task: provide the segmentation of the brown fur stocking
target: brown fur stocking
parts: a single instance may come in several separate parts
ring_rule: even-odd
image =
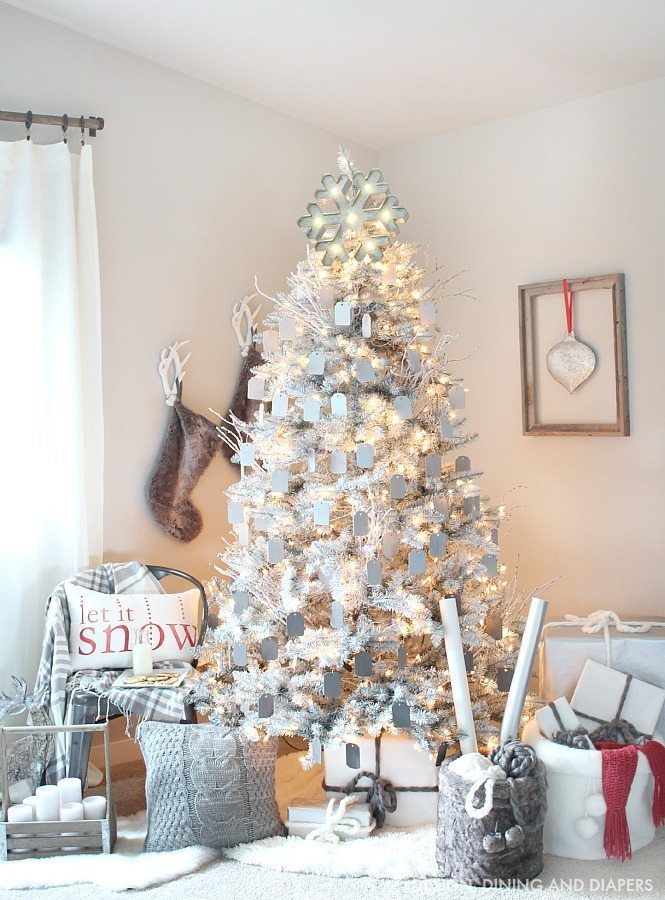
[[[189,496],[215,454],[222,446],[215,425],[202,415],[192,412],[177,399],[173,406],[165,438],[148,486],[148,502],[155,520],[165,532],[181,542],[190,542],[201,532],[203,524],[200,512],[192,503]]]

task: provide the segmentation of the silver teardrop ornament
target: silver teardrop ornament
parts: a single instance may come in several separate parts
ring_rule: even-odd
[[[552,377],[567,389],[571,394],[593,374],[596,364],[596,356],[591,347],[575,338],[574,332],[570,332],[563,340],[552,347],[547,354],[546,361],[547,367]]]

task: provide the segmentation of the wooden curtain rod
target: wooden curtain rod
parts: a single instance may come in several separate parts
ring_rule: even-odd
[[[24,124],[28,130],[33,124],[44,125],[58,125],[64,132],[70,127],[74,129],[88,129],[91,137],[95,136],[97,131],[104,128],[104,119],[100,117],[71,117],[66,114],[60,116],[33,114],[30,110],[24,113],[0,111],[0,121],[14,122]]]

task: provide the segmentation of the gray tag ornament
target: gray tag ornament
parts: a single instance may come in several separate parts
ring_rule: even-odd
[[[363,511],[359,511],[353,514],[353,536],[364,536],[368,534],[369,530],[369,522],[367,513]]]
[[[234,603],[234,615],[240,615],[247,611],[249,607],[249,595],[247,591],[240,591],[238,592],[233,592],[232,595]]]
[[[330,504],[326,501],[317,501],[314,505],[313,512],[314,524],[320,526],[328,526],[330,517]]]
[[[345,394],[337,392],[331,396],[331,411],[334,416],[347,416],[347,399]]]
[[[382,568],[380,560],[376,559],[368,560],[366,568],[367,580],[367,585],[371,587],[381,586],[382,582]]]
[[[392,499],[396,500],[403,499],[406,495],[406,482],[404,476],[400,475],[393,475],[390,480],[390,494]]]
[[[359,769],[361,764],[360,755],[360,747],[354,743],[346,743],[345,748],[345,756],[346,766],[351,769]]]
[[[399,396],[395,398],[393,403],[395,410],[400,417],[405,420],[410,420],[413,415],[411,399],[407,396]]]
[[[259,697],[258,706],[258,718],[270,718],[274,713],[274,697],[269,694],[264,694]]]
[[[430,535],[429,546],[429,552],[431,556],[436,558],[445,556],[447,548],[447,536],[443,533],[433,533]]]
[[[304,617],[301,612],[293,612],[287,615],[286,626],[287,624],[287,637],[300,637],[304,635],[305,627]]]
[[[481,561],[486,571],[487,577],[492,578],[496,577],[498,573],[497,562],[497,557],[492,554],[488,554],[483,557]]]
[[[442,459],[440,455],[436,453],[429,453],[425,458],[425,473],[427,478],[440,478],[442,467]]]
[[[258,376],[254,376],[248,380],[247,389],[247,398],[253,400],[263,400],[265,395],[265,384],[264,379]]]
[[[278,656],[278,645],[276,637],[266,637],[261,642],[261,658],[267,661],[277,660]]]
[[[408,559],[408,575],[413,576],[424,575],[426,572],[426,556],[424,550],[414,549],[409,552]]]
[[[277,418],[281,418],[286,416],[288,412],[288,397],[282,393],[276,393],[273,397],[271,411],[272,415]]]
[[[372,675],[372,654],[366,651],[362,651],[356,654],[354,662],[355,662],[355,675],[358,677],[368,677]]]
[[[368,359],[361,358],[356,360],[355,369],[356,367],[356,378],[361,385],[375,381],[376,375],[373,367]]]
[[[458,456],[455,461],[455,472],[460,473],[470,471],[471,465],[469,457],[465,456]]]
[[[330,617],[330,623],[332,628],[342,628],[344,625],[344,607],[340,601],[335,601],[331,604]]]
[[[284,558],[285,550],[283,538],[273,538],[268,541],[266,546],[267,550],[267,560],[269,564],[279,564]]]
[[[321,765],[322,761],[322,751],[321,742],[318,738],[314,738],[310,743],[310,756],[313,764],[317,765]]]
[[[439,421],[440,428],[441,434],[443,438],[449,440],[454,437],[453,427],[450,421],[446,415],[442,414]]]
[[[345,451],[333,451],[330,455],[330,470],[332,474],[345,474],[347,470],[347,457]]]
[[[351,307],[349,301],[340,301],[334,304],[334,320],[336,326],[343,327],[348,327],[351,323]]]
[[[356,446],[356,463],[359,468],[372,468],[374,461],[374,447],[370,444],[364,443]]]
[[[407,702],[401,701],[395,701],[392,705],[392,715],[394,727],[403,728],[409,728],[411,724],[410,708]]]
[[[324,696],[333,699],[337,699],[341,694],[341,677],[339,672],[328,672],[324,674],[323,685]]]
[[[310,354],[307,371],[311,375],[323,375],[325,370],[326,354],[322,350],[317,350]]]

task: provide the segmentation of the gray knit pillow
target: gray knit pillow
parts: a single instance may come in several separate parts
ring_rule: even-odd
[[[275,799],[275,776],[276,740],[252,742],[212,725],[188,725],[146,721],[138,728],[138,738],[147,768],[146,787],[148,826],[145,851],[166,851],[194,845],[222,848],[284,833]]]

